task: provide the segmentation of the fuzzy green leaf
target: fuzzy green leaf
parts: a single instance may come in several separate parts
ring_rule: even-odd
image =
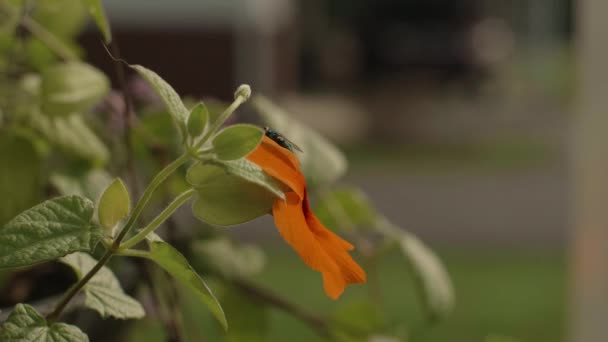
[[[91,223],[94,209],[93,204],[90,200],[76,196],[65,196],[52,199],[44,202],[23,212],[0,228],[0,268],[4,268],[25,266],[55,259],[77,251],[92,251],[101,236],[100,230]]]
[[[246,159],[238,159],[240,160],[230,161],[210,160],[205,164],[195,164],[188,170],[187,177],[188,182],[196,188],[207,187],[214,180],[207,177],[211,176],[205,171],[205,167],[209,166],[215,166],[223,168],[228,174],[238,177],[245,181],[250,182],[262,187],[276,196],[284,200],[285,198],[283,189],[280,184],[276,182],[273,178],[266,174],[257,164],[253,163]],[[213,171],[211,175],[215,174]]]
[[[227,329],[228,325],[224,312],[219,302],[214,295],[211,290],[204,281],[196,272],[181,253],[173,247],[165,242],[157,240],[152,241],[148,240],[150,251],[146,257],[157,263],[162,268],[182,284],[193,292],[199,300],[209,308],[212,313],[224,328]]]
[[[190,136],[194,138],[201,135],[205,129],[208,123],[209,117],[209,113],[204,103],[201,102],[191,109],[187,124],[188,131]]]
[[[110,174],[106,171],[102,169],[93,169],[81,175],[74,175],[55,173],[51,174],[49,180],[52,185],[58,190],[61,195],[76,195],[88,198],[99,198],[105,189],[112,181]]]
[[[31,306],[26,304],[17,304],[5,322],[0,327],[0,341],[7,342],[74,342],[89,341],[88,337],[78,327],[62,323],[53,323],[49,324],[42,315]]]
[[[187,133],[186,125],[190,111],[186,108],[177,92],[163,79],[153,71],[146,68],[140,65],[131,65],[130,67],[137,71],[154,89],[164,102],[178,129],[182,137],[185,137]]]
[[[112,41],[110,26],[103,7],[101,0],[83,0],[90,14],[93,18],[97,26],[102,33],[105,43],[108,44]]]
[[[448,315],[451,311],[454,305],[454,296],[452,283],[448,274],[441,261],[434,252],[415,236],[398,228],[389,225],[389,234],[398,240],[401,250],[411,266],[412,270],[424,297],[426,306],[432,318],[442,318]]]
[[[312,184],[330,184],[345,174],[347,167],[347,161],[344,155],[337,147],[311,128],[299,122],[286,112],[263,96],[254,96],[252,103],[254,107],[268,125],[299,146],[305,152],[297,154],[305,174],[310,179]]]
[[[99,200],[98,207],[98,212],[99,222],[106,232],[111,232],[118,222],[129,214],[131,205],[131,201],[129,193],[126,187],[120,178],[116,178],[105,190]]]
[[[106,76],[102,72],[90,65],[80,62],[67,62],[46,68],[42,74],[41,90],[42,110],[44,114],[52,116],[62,116],[77,113],[88,110],[102,98],[106,95],[110,88],[110,83]]]
[[[65,152],[90,161],[98,165],[103,165],[109,160],[109,152],[106,146],[86,124],[81,116],[77,115],[72,115],[64,117],[50,117],[42,115],[33,115],[32,126],[36,128],[50,142]]]
[[[262,271],[265,263],[265,256],[261,249],[256,246],[248,245],[235,245],[229,238],[204,239],[193,244],[193,249],[205,264],[210,265],[213,269],[227,277],[246,277],[254,275]]]
[[[85,306],[86,306],[100,313],[103,318],[112,317],[120,319],[137,319],[145,316],[145,311],[138,301],[124,292],[118,280],[112,271],[108,267],[104,266],[98,272],[86,285],[84,289],[85,295]],[[89,255],[85,253],[72,253],[59,260],[72,268],[80,279],[94,267],[97,261]]]
[[[31,142],[23,137],[2,133],[0,137],[0,193],[4,199],[0,208],[0,227],[9,220],[19,213],[37,203],[41,195],[42,181],[42,161]]]
[[[213,149],[218,158],[225,161],[243,158],[253,151],[260,143],[264,134],[263,130],[256,126],[247,124],[237,124],[225,128],[216,134],[212,141]]]
[[[223,226],[235,225],[246,222],[270,212],[273,203],[276,199],[276,195],[260,185],[230,173],[226,168],[220,165],[204,164],[196,164],[188,170],[187,179],[200,192],[193,206],[194,215],[202,221],[211,224]]]

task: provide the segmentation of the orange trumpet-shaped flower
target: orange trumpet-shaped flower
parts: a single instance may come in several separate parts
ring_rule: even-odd
[[[322,273],[325,293],[334,300],[341,295],[348,284],[366,282],[366,274],[362,269],[352,258],[348,251],[355,249],[352,245],[329,230],[320,222],[311,210],[307,196],[305,180],[296,157],[293,153],[266,136],[264,136],[260,145],[246,158],[258,165],[268,174],[287,186],[290,190],[285,193],[285,201],[279,198],[275,201],[272,209],[275,224],[283,238],[300,256],[305,263],[314,270]]]

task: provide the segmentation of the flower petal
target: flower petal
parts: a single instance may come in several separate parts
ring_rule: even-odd
[[[283,237],[296,251],[307,265],[313,269],[322,273],[325,292],[333,299],[337,299],[341,295],[348,284],[366,282],[366,274],[348,253],[346,249],[353,249],[352,245],[343,240],[323,226],[320,222],[308,208],[308,199],[305,197],[303,202],[294,192],[288,192],[286,196],[286,201],[276,200],[273,209],[273,213],[276,226]]]
[[[247,159],[261,167],[268,174],[286,185],[297,194],[300,198],[304,198],[305,184],[305,179],[300,170],[298,161],[294,154],[290,151],[280,146],[274,141],[266,136],[264,136],[260,144],[254,151],[247,156]]]

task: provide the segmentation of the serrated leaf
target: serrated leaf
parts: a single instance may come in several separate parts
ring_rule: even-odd
[[[4,268],[25,266],[55,259],[77,251],[91,251],[101,237],[101,231],[91,223],[94,209],[93,203],[89,200],[78,196],[65,196],[48,200],[23,212],[0,228],[0,268]]]
[[[137,71],[154,89],[160,97],[161,97],[174,121],[182,137],[185,137],[187,133],[186,123],[190,112],[186,108],[177,92],[164,80],[157,74],[153,71],[146,68],[140,65],[131,65],[130,67]]]
[[[162,241],[147,241],[151,251],[145,256],[156,263],[183,285],[192,291],[201,302],[206,305],[215,317],[226,330],[229,327],[223,310],[219,302],[211,290],[200,276],[195,271],[184,256],[172,246]]]
[[[97,26],[102,33],[104,40],[106,44],[110,43],[112,39],[111,34],[110,26],[102,4],[101,0],[83,0],[90,14],[93,18]]]
[[[112,271],[105,266],[100,269],[96,275],[91,278],[84,288],[85,296],[85,306],[97,311],[103,318],[110,317],[121,319],[138,319],[145,316],[145,312],[141,304],[134,298],[126,294],[123,290],[118,280]],[[85,253],[72,253],[59,260],[72,268],[80,279],[94,267],[97,261],[89,255]]]
[[[188,119],[187,126],[189,134],[191,137],[195,138],[201,135],[205,129],[207,125],[209,118],[209,113],[204,103],[200,102],[196,106],[192,108]]]
[[[65,117],[50,117],[38,114],[34,114],[31,124],[50,142],[58,147],[65,152],[90,161],[98,165],[103,165],[109,160],[109,152],[106,146],[86,124],[81,116],[77,115],[72,115]]]
[[[218,159],[226,161],[234,160],[242,158],[246,156],[254,150],[259,144],[265,132],[257,126],[246,124],[236,124],[223,129],[216,134],[212,141],[213,151],[217,156]]]
[[[253,97],[252,103],[255,109],[269,126],[299,146],[305,152],[297,154],[304,172],[311,184],[330,184],[343,176],[347,168],[347,161],[343,153],[333,144],[314,130],[307,126],[299,122],[279,107],[266,98],[258,95]]]
[[[324,194],[316,206],[314,211],[320,220],[327,226],[333,230],[348,230],[356,228],[361,229],[368,229],[373,227],[378,218],[378,214],[373,206],[362,191],[357,188],[344,186],[336,189]]]
[[[88,110],[108,93],[110,86],[109,80],[102,72],[90,65],[80,62],[73,61],[54,65],[45,69],[42,74],[41,91],[41,107],[44,114],[52,116],[62,116],[82,112]]]
[[[26,304],[17,304],[5,322],[0,327],[0,341],[7,342],[73,342],[89,341],[88,337],[77,327],[63,323],[55,323],[49,324],[42,315],[31,306]]]
[[[129,214],[131,206],[131,201],[129,193],[126,187],[120,178],[116,178],[105,190],[99,200],[98,211],[99,222],[105,230],[106,232],[110,231],[110,233],[118,222]]]
[[[453,286],[450,278],[444,266],[436,254],[414,235],[388,224],[385,228],[392,237],[396,239],[399,243],[401,250],[411,266],[415,278],[421,290],[427,308],[431,318],[443,318],[450,313],[454,305],[454,299]]]
[[[226,168],[218,165],[206,164],[197,164],[188,169],[187,180],[200,192],[193,206],[194,215],[203,222],[216,225],[225,226],[240,224],[246,222],[270,212],[273,204],[277,196],[260,185],[249,181],[228,172]]]
[[[30,141],[22,137],[4,133],[0,137],[0,193],[4,199],[0,208],[0,227],[17,214],[38,202],[41,195],[42,180],[41,161],[34,147]]]
[[[254,275],[258,273],[263,269],[265,262],[265,255],[258,247],[245,245],[236,245],[227,238],[217,238],[214,239],[198,241],[193,245],[193,249],[201,259],[205,263],[209,265],[218,272],[227,277],[246,277]]]

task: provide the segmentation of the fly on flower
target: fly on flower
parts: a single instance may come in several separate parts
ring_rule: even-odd
[[[278,132],[271,128],[267,126],[264,127],[265,135],[274,141],[281,146],[289,150],[294,153],[295,153],[294,149],[300,152],[303,152],[301,148]]]
[[[366,282],[366,275],[362,268],[350,256],[349,252],[355,247],[337,235],[323,225],[312,212],[307,195],[305,178],[300,169],[299,161],[293,152],[294,145],[275,131],[265,127],[266,134],[256,149],[247,156],[248,160],[260,166],[266,173],[280,182],[288,189],[285,193],[285,199],[276,198],[272,205],[272,213],[276,226],[283,238],[299,255],[304,262],[312,269],[322,274],[324,289],[327,295],[333,299],[337,299],[343,292],[347,285]]]

